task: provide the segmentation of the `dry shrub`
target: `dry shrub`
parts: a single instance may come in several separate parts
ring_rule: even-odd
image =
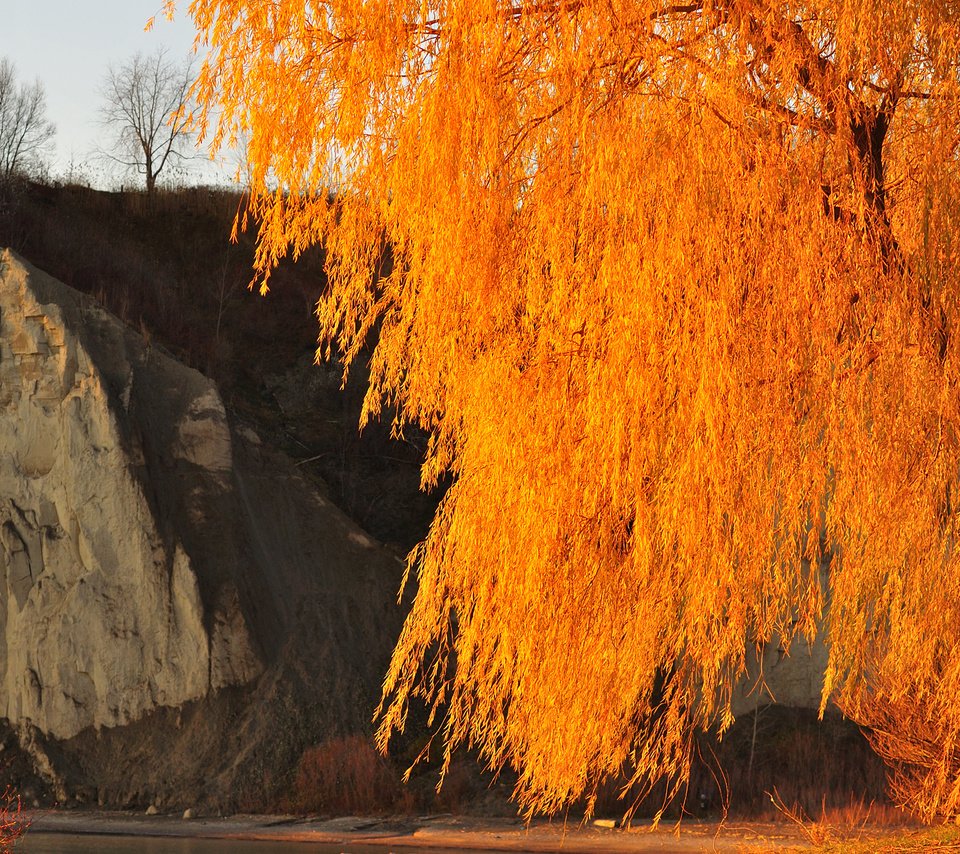
[[[0,797],[0,854],[12,851],[15,843],[27,830],[29,823],[23,815],[20,798],[8,787]]]
[[[741,716],[718,742],[715,733],[702,733],[696,741],[688,784],[672,802],[669,797],[670,787],[663,783],[655,786],[636,812],[637,820],[651,817],[667,805],[664,816],[673,820],[684,815],[717,820],[729,814],[735,817],[778,821],[788,814],[846,829],[866,820],[871,824],[898,817],[885,792],[885,767],[858,726],[834,711],[828,711],[820,721],[816,711],[771,705]],[[627,811],[637,793],[623,790],[628,776],[611,779],[599,788],[595,809],[597,816],[620,817]]]
[[[295,780],[291,806],[298,811],[340,815],[353,814],[377,814],[391,811],[400,804],[402,793],[399,777],[394,768],[376,750],[369,738],[359,735],[337,737],[306,750],[301,757]]]
[[[859,716],[870,723],[869,738],[876,751],[887,763],[890,794],[895,802],[927,822],[942,818],[956,818],[960,813],[960,744],[958,740],[960,717],[956,709],[941,707],[929,697],[908,692],[899,692],[897,697],[875,695],[859,709]]]

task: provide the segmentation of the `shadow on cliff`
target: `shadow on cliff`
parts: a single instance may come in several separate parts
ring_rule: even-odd
[[[271,448],[250,423],[226,410],[215,384],[111,316],[91,300],[6,252],[0,259],[0,484],[2,638],[4,653],[0,704],[57,801],[123,806],[197,805],[206,810],[232,810],[253,796],[267,805],[283,791],[307,747],[339,735],[370,733],[370,718],[403,613],[395,601],[403,562],[346,516],[286,455]]]
[[[210,678],[206,696],[170,705],[170,696],[140,703],[141,711],[84,730],[59,739],[32,718],[10,712],[21,740],[45,768],[48,794],[61,801],[111,805],[197,805],[225,810],[287,798],[305,750],[340,737],[369,737],[372,713],[402,615],[395,603],[403,554],[424,535],[439,496],[419,492],[419,467],[425,442],[413,432],[404,443],[390,439],[387,425],[370,425],[361,436],[357,424],[366,379],[362,365],[343,391],[339,365],[313,365],[316,340],[315,302],[324,287],[323,256],[315,250],[278,270],[266,299],[248,290],[253,258],[253,234],[227,240],[241,197],[232,191],[198,188],[153,194],[99,192],[84,187],[15,182],[0,187],[0,245],[8,245],[83,296],[68,297],[104,379],[122,443],[169,564],[180,548],[194,566],[207,641],[226,650],[228,668],[241,672]],[[90,333],[89,306],[105,308],[126,326],[100,322],[100,332]],[[212,390],[223,400],[222,413],[206,412],[195,404]],[[183,423],[194,424],[193,448],[184,450]],[[230,458],[213,477],[209,469],[218,453]],[[201,372],[170,371],[171,357]],[[47,701],[61,689],[48,683]],[[24,534],[40,542],[40,530]],[[57,681],[42,671],[38,680]],[[30,792],[45,787],[32,780]]]
[[[237,244],[227,239],[243,196],[237,191],[199,187],[153,193],[96,191],[85,187],[17,181],[0,186],[0,246],[8,246],[53,277],[90,296],[119,319],[216,382],[229,411],[256,424],[265,441],[291,458],[340,508],[377,539],[404,553],[423,537],[440,497],[419,491],[419,470],[426,439],[411,429],[403,442],[390,438],[389,420],[358,430],[359,415],[367,377],[364,364],[357,364],[345,389],[341,389],[341,368],[337,363],[314,366],[317,332],[315,305],[325,285],[322,251],[311,248],[294,263],[280,263],[266,298],[248,289],[252,274],[255,230],[240,234]]]

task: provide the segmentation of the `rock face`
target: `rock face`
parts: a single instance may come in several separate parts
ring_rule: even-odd
[[[205,609],[187,536],[173,529],[163,538],[147,495],[146,457],[193,475],[192,495],[185,495],[187,513],[203,517],[203,494],[230,490],[231,440],[224,409],[215,388],[199,375],[144,347],[106,314],[72,299],[64,287],[34,272],[7,252],[0,261],[0,555],[6,570],[0,583],[0,714],[13,721],[29,721],[44,733],[67,739],[85,728],[126,724],[159,705],[178,705],[205,695],[210,689],[248,682],[264,667],[239,607],[236,585],[225,579]],[[164,400],[165,425],[150,421],[159,399]]]
[[[772,703],[793,708],[817,710],[820,706],[824,677],[828,661],[828,650],[821,632],[810,645],[804,638],[795,638],[787,649],[784,643],[771,642],[760,649],[750,648],[747,657],[747,672],[734,689],[732,700],[732,712],[738,716]]]
[[[348,729],[366,719],[400,619],[393,603],[401,565],[308,485],[287,460],[264,449],[251,428],[231,423],[215,384],[150,344],[88,300],[6,251],[0,257],[0,714],[25,735],[21,741],[43,756],[60,785],[78,789],[115,778],[117,791],[106,800],[129,801],[134,794],[195,799],[205,794],[183,782],[220,776],[222,793],[252,754],[268,772],[271,761],[289,764],[319,728]],[[133,763],[120,760],[130,740],[145,741],[135,722],[150,719],[161,738]],[[311,713],[320,691],[335,690],[346,699]],[[262,721],[263,704],[284,697],[274,721]],[[224,742],[245,727],[246,745],[227,748]],[[292,743],[278,751],[278,726]],[[183,710],[199,724],[185,733]],[[214,759],[197,741],[226,752]]]

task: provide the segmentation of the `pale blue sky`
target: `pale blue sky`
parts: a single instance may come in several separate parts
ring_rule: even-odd
[[[163,0],[0,0],[0,54],[14,61],[20,81],[40,80],[45,87],[49,117],[57,126],[53,174],[62,176],[71,160],[97,168],[91,156],[99,143],[106,144],[105,132],[97,123],[101,84],[108,64],[120,64],[138,51],[148,53],[163,45],[174,57],[186,57],[192,48],[195,31],[186,10],[189,0],[182,0],[172,23],[158,13]],[[196,179],[215,173],[201,158],[190,168]],[[156,22],[152,32],[143,32],[147,20],[156,14]]]

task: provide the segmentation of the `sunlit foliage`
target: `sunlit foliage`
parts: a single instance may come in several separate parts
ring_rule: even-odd
[[[258,266],[264,284],[278,259],[320,242],[328,249],[329,286],[319,305],[322,345],[352,361],[376,332],[365,418],[395,410],[397,431],[418,423],[432,435],[422,484],[453,478],[426,540],[409,558],[419,589],[385,683],[381,739],[403,725],[412,699],[426,698],[447,745],[474,744],[492,764],[515,764],[523,806],[551,811],[592,792],[601,776],[625,770],[640,786],[665,774],[683,779],[694,729],[730,723],[729,695],[752,645],[825,631],[831,651],[823,692],[862,723],[888,723],[887,756],[897,759],[898,707],[929,714],[932,790],[913,781],[914,806],[928,815],[958,811],[957,740],[960,735],[960,565],[956,547],[960,368],[957,301],[960,6],[939,0],[786,3],[637,0],[194,0],[188,7],[211,51],[197,88],[213,144],[243,136],[254,187],[249,212],[260,224]]]

